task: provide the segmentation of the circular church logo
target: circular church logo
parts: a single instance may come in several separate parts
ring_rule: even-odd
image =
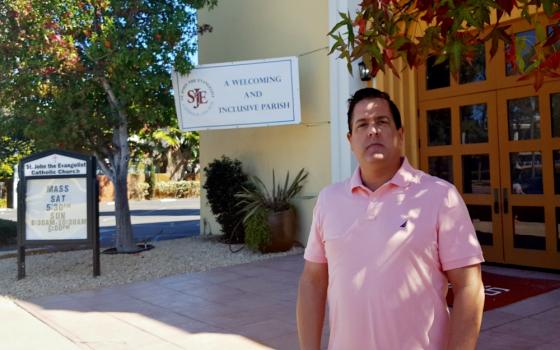
[[[181,89],[180,96],[181,107],[190,115],[204,115],[210,110],[214,103],[214,91],[209,83],[203,79],[195,78],[197,79],[192,79],[186,82]]]

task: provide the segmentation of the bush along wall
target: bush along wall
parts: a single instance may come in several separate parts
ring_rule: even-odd
[[[200,197],[200,181],[168,181],[166,182],[157,182],[155,188],[155,197],[187,198],[190,197]]]
[[[236,159],[232,159],[223,155],[220,159],[215,159],[204,168],[206,180],[203,187],[206,191],[206,196],[211,209],[221,227],[224,234],[222,238],[223,242],[228,243],[244,243],[244,230],[242,222],[242,214],[236,205],[237,201],[235,194],[241,191],[245,185],[249,187],[248,176],[243,172],[241,162]]]
[[[179,198],[200,197],[200,181],[196,180],[170,181],[155,181],[156,177],[153,175],[146,179],[142,176],[139,180],[129,175],[128,193],[129,199],[140,200],[156,198]],[[100,201],[113,201],[114,191],[112,185],[106,176],[98,176],[100,188]]]

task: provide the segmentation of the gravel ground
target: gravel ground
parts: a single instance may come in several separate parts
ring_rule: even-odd
[[[254,253],[246,248],[237,253],[231,253],[228,245],[217,242],[215,238],[199,237],[154,242],[154,249],[136,254],[119,254],[113,255],[101,254],[101,276],[96,278],[92,277],[92,250],[86,250],[52,253],[26,256],[26,277],[18,282],[16,258],[0,259],[0,294],[10,298],[27,299],[42,296],[89,290],[108,286],[155,279],[167,276],[191,272],[205,271],[213,268],[238,264],[280,256],[299,254],[303,252],[303,248],[295,247],[288,252],[269,254]]]

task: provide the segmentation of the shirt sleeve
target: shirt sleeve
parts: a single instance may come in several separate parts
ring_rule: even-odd
[[[443,199],[438,211],[438,242],[440,262],[444,271],[468,266],[480,263],[484,261],[482,251],[476,235],[476,232],[469,215],[468,210],[462,198],[454,186],[451,185]]]
[[[304,259],[309,261],[319,263],[326,263],[327,261],[325,251],[325,247],[324,234],[322,228],[321,201],[321,193],[313,210],[313,215],[312,222],[308,239],[304,254]]]

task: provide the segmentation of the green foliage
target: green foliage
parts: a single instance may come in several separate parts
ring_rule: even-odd
[[[155,188],[155,197],[179,198],[183,198],[196,197],[200,196],[200,181],[167,181],[165,182],[158,182]]]
[[[133,242],[128,210],[126,179],[130,157],[129,136],[145,128],[152,130],[171,125],[176,120],[170,75],[172,68],[185,75],[192,67],[191,58],[196,51],[196,35],[212,28],[197,25],[195,10],[205,6],[214,7],[218,0],[27,0],[1,0],[0,8],[0,112],[8,115],[20,133],[35,141],[38,149],[58,147],[95,155],[101,168],[114,184],[116,205],[115,216],[118,228],[117,247],[120,251],[130,251],[136,248]]]
[[[244,222],[245,236],[245,243],[251,250],[256,251],[264,252],[267,246],[270,244],[271,240],[270,229],[267,221],[268,211],[260,209],[256,211],[253,215]]]
[[[134,184],[133,188],[129,190],[129,198],[133,198],[138,200],[142,200],[147,198],[149,194],[149,184],[144,182],[138,182]]]
[[[205,6],[213,7],[217,0],[167,0],[163,1],[143,0],[134,1],[116,0],[35,0],[29,1],[5,0],[0,3],[0,107],[5,107],[15,116],[25,135],[35,140],[39,148],[59,147],[94,152],[111,163],[114,159],[112,155],[118,146],[114,144],[113,136],[117,128],[124,126],[130,134],[145,127],[154,128],[170,125],[175,118],[170,72],[173,68],[184,74],[192,68],[191,56],[196,52],[195,36],[201,29],[196,23],[195,9]],[[108,102],[111,95],[115,98],[115,103]]]
[[[11,221],[2,219],[0,219],[0,245],[15,245],[17,238],[17,226],[16,222]]]
[[[239,200],[238,206],[242,208],[240,211],[244,216],[243,220],[245,222],[257,213],[263,210],[275,212],[283,211],[289,209],[291,205],[290,201],[300,192],[303,187],[303,183],[309,174],[302,167],[291,183],[289,170],[283,183],[276,183],[275,174],[274,169],[272,173],[272,189],[269,191],[261,179],[255,176],[250,177],[252,186],[245,187],[234,196]]]
[[[0,208],[6,208],[7,206],[7,199],[5,198],[0,198]]]
[[[491,42],[491,56],[496,54],[499,42],[511,45],[513,54],[507,56],[509,63],[519,66],[524,79],[534,78],[534,86],[537,91],[542,84],[544,77],[560,77],[560,52],[556,49],[560,39],[560,27],[554,25],[548,34],[544,28],[547,21],[554,23],[560,19],[560,3],[556,0],[514,0],[418,1],[365,0],[361,2],[359,10],[353,19],[349,14],[340,13],[341,21],[334,26],[329,34],[334,40],[331,53],[338,51],[339,57],[345,59],[351,73],[351,62],[361,58],[374,78],[380,69],[384,72],[389,68],[397,77],[399,73],[393,62],[401,57],[411,68],[421,66],[429,56],[437,56],[436,65],[448,60],[450,69],[456,79],[462,64],[469,64],[474,57],[478,46],[487,41]],[[521,51],[516,49],[509,26],[503,26],[500,22],[506,13],[510,16],[514,7],[520,9],[523,18],[536,29],[537,41],[534,55],[530,58],[533,64],[525,66]],[[346,29],[345,34],[340,31]]]
[[[240,223],[242,218],[236,206],[236,199],[235,195],[242,190],[244,186],[248,186],[248,176],[243,172],[241,162],[236,159],[232,159],[223,155],[220,159],[216,159],[210,163],[204,169],[206,180],[203,187],[206,191],[206,197],[213,213],[216,217],[217,222],[221,225],[224,235],[223,240],[228,243],[243,243],[244,239],[243,227]]]
[[[149,170],[150,169],[148,177],[148,185],[149,185],[148,189],[148,193],[147,197],[149,198],[153,198],[154,197],[157,184],[157,178],[155,170],[155,166],[152,164],[150,165],[149,166]]]
[[[13,177],[14,166],[23,158],[31,154],[33,149],[33,143],[25,139],[19,139],[8,134],[9,130],[3,128],[1,121],[0,123],[0,139],[0,179],[9,179]]]
[[[199,132],[184,132],[176,127],[167,127],[165,128],[159,128],[154,131],[146,128],[141,130],[137,135],[139,139],[134,142],[134,152],[133,157],[138,159],[145,158],[149,159],[161,168],[165,166],[174,167],[177,169],[177,174],[168,174],[176,179],[183,179],[186,174],[193,174],[199,164]]]

